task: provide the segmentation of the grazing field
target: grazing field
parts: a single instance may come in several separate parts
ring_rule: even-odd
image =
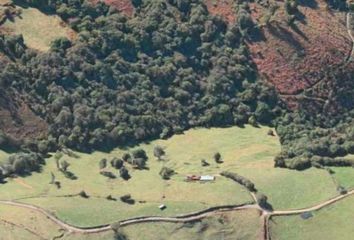
[[[5,205],[0,205],[0,233],[1,231],[0,240],[21,239],[25,240],[38,239],[50,239],[56,236],[59,236],[62,232],[58,226],[49,220],[44,216],[32,210]]]
[[[263,167],[258,169],[250,168],[242,168],[234,170],[235,171],[251,180],[259,191],[267,195],[270,203],[274,209],[281,210],[295,209],[309,207],[326,200],[338,194],[336,190],[336,186],[329,175],[326,171],[312,168],[305,171],[297,171],[285,169]]]
[[[176,135],[167,140],[157,140],[131,148],[123,149],[118,148],[109,153],[97,152],[90,154],[77,153],[78,158],[64,155],[61,160],[65,160],[70,163],[69,170],[76,175],[77,180],[69,180],[57,169],[54,157],[49,158],[41,173],[33,173],[32,176],[8,179],[8,183],[1,185],[0,190],[0,199],[15,200],[40,206],[53,213],[61,219],[74,225],[81,226],[91,226],[105,224],[133,217],[151,215],[173,216],[201,210],[213,206],[248,203],[253,201],[247,190],[240,185],[219,175],[221,171],[232,171],[248,178],[255,183],[257,189],[268,196],[270,204],[277,210],[309,207],[337,195],[336,185],[326,170],[311,169],[304,171],[297,171],[277,168],[273,168],[273,158],[280,149],[278,138],[267,134],[269,129],[264,127],[258,128],[247,126],[243,128],[234,127],[228,128],[194,129],[190,130],[181,135]],[[141,170],[135,169],[126,163],[131,179],[125,181],[119,177],[119,172],[110,166],[109,162],[114,156],[119,158],[125,153],[137,148],[141,148],[145,150],[148,156],[147,169]],[[200,175],[216,175],[216,182],[185,182],[186,176],[191,174]],[[118,178],[110,179],[99,174],[99,161],[105,157],[108,161],[108,166],[105,170],[113,172]],[[170,180],[163,180],[158,174],[163,165],[177,171]],[[152,153],[155,146],[162,146],[166,153],[163,161],[157,160]],[[119,197],[130,193],[136,204],[129,204],[121,202]],[[50,183],[52,173],[61,184],[61,189]],[[216,163],[213,158],[214,152],[220,152],[223,163]],[[90,196],[86,199],[81,197],[77,194],[83,190]],[[201,167],[201,159],[205,159],[210,165],[205,167]],[[162,211],[157,207],[162,203],[168,207]],[[114,200],[105,199],[109,195],[113,196]]]
[[[297,216],[277,217],[270,221],[271,227],[272,239],[277,240],[284,240],[282,239],[291,240],[299,239],[306,240],[318,239],[327,240],[342,240],[353,239],[354,231],[353,218],[354,220],[354,197],[352,196],[313,213],[313,217],[306,220],[303,220],[299,215]]]
[[[92,154],[79,154],[79,158],[62,157],[71,164],[69,170],[77,176],[78,180],[70,180],[65,178],[62,173],[57,170],[54,158],[49,159],[43,169],[42,173],[33,173],[30,177],[9,179],[7,184],[2,185],[0,189],[1,199],[14,199],[44,207],[52,212],[65,221],[80,226],[91,226],[143,215],[176,215],[195,211],[218,205],[240,204],[253,201],[248,192],[242,187],[234,182],[217,175],[226,168],[246,159],[254,161],[265,158],[272,162],[272,157],[279,149],[278,139],[267,135],[268,128],[255,128],[248,126],[244,128],[202,129],[191,130],[182,135],[177,135],[167,140],[159,140],[138,146],[147,151],[149,158],[147,166],[149,170],[138,170],[128,167],[132,178],[126,182],[120,178],[109,179],[99,174],[99,161],[103,158],[121,157],[123,153],[131,150],[116,149],[110,153],[96,152]],[[191,174],[207,174],[216,175],[216,181],[207,183],[191,182],[186,182],[185,177]],[[175,170],[177,174],[167,181],[161,179],[159,172],[162,166],[167,166]],[[158,161],[153,155],[153,148],[157,145],[164,147],[166,152],[166,161]],[[130,194],[135,201],[132,205],[122,203],[118,198],[125,194]],[[52,172],[60,183],[62,188],[58,189],[53,185],[49,184]],[[213,154],[218,151],[221,153],[224,163],[218,165],[213,159]],[[78,194],[83,189],[90,197],[86,199],[77,196],[71,197],[66,196]],[[206,159],[211,165],[207,167],[201,167],[201,158]],[[163,211],[157,208],[162,203],[166,204],[167,209]],[[118,201],[110,201],[105,198],[110,194]],[[109,167],[108,169],[118,176],[118,171]]]
[[[22,13],[18,16],[14,16],[13,20],[7,20],[3,25],[4,28],[11,32],[15,34],[22,34],[26,45],[31,48],[42,51],[47,51],[50,47],[51,42],[57,38],[62,37],[74,38],[75,32],[65,25],[65,24],[58,16],[52,15],[47,15],[34,8],[23,8],[16,6],[17,9],[21,9]]]
[[[41,173],[34,173],[30,176],[7,179],[7,183],[0,186],[0,200],[14,200],[43,207],[67,223],[84,227],[101,225],[139,216],[174,216],[205,209],[213,206],[249,203],[253,201],[248,191],[236,183],[219,175],[221,171],[232,171],[250,179],[259,191],[267,195],[270,204],[277,210],[310,207],[337,195],[336,183],[327,171],[313,168],[305,171],[297,171],[273,167],[273,158],[280,150],[280,145],[277,137],[268,135],[269,129],[264,127],[256,128],[248,126],[242,128],[235,127],[227,128],[193,129],[166,140],[157,140],[127,149],[118,148],[109,153],[95,152],[91,154],[77,153],[77,157],[64,156],[60,159],[70,163],[68,170],[75,174],[77,180],[68,180],[57,168],[54,156],[48,159]],[[247,214],[250,218],[242,216],[242,220],[236,220],[240,215],[227,216],[230,220],[221,231],[216,221],[210,220],[210,227],[198,238],[198,231],[203,227],[201,222],[189,227],[176,224],[145,224],[126,227],[124,231],[134,239],[140,239],[161,230],[161,236],[172,236],[183,239],[186,235],[192,237],[188,239],[214,239],[224,233],[227,240],[233,233],[243,239],[253,239],[258,234],[257,229],[251,234],[256,225],[248,222],[254,220],[255,213]],[[125,162],[131,176],[128,181],[121,179],[117,170],[110,166],[109,162],[114,156],[119,158],[124,154],[137,148],[143,148],[148,154],[147,168],[142,170],[135,169]],[[185,182],[186,175],[216,175],[216,182]],[[108,161],[108,165],[105,170],[112,172],[118,178],[110,179],[99,174],[99,161],[105,157]],[[163,165],[177,171],[169,180],[163,180],[158,174]],[[343,168],[335,168],[335,177],[350,184],[350,172],[345,172]],[[166,154],[161,162],[152,153],[156,146],[164,147]],[[136,202],[133,204],[122,203],[119,198],[129,193]],[[223,163],[216,163],[212,157],[216,152],[220,152]],[[61,185],[60,189],[51,183],[52,175]],[[82,189],[88,194],[88,198],[77,196]],[[111,238],[110,233],[100,234],[100,239]],[[201,159],[205,159],[209,166],[201,167]],[[162,211],[157,207],[162,203],[168,207]],[[69,235],[67,239],[75,239],[83,236]],[[113,200],[105,199],[109,195],[113,196]],[[234,225],[234,221],[240,224],[239,228]],[[144,229],[136,232],[134,228]]]
[[[226,213],[213,216],[194,223],[181,224],[165,223],[152,223],[135,225],[124,227],[123,231],[128,237],[128,239],[137,240],[151,240],[149,239],[164,240],[184,239],[193,240],[209,240],[222,239],[227,240],[236,239],[255,240],[260,238],[261,234],[261,222],[258,210],[248,210],[244,211]]]

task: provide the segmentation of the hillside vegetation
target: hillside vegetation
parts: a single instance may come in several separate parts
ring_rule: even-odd
[[[288,0],[283,3],[260,1],[237,1],[232,4],[195,1],[133,1],[134,15],[120,13],[125,9],[91,1],[75,2],[58,1],[32,1],[17,3],[37,8],[43,13],[59,15],[78,35],[76,40],[58,36],[51,44],[51,50],[43,54],[26,46],[26,33],[19,35],[5,34],[1,36],[1,51],[10,61],[4,61],[0,78],[1,88],[7,93],[10,103],[18,101],[17,95],[28,106],[29,118],[16,117],[19,105],[4,113],[9,115],[1,125],[4,133],[3,149],[12,144],[23,149],[43,153],[66,147],[87,152],[94,150],[109,150],[119,145],[125,145],[155,138],[165,138],[193,127],[224,126],[250,124],[254,126],[261,124],[275,126],[283,148],[275,160],[275,166],[299,169],[328,165],[341,166],[352,166],[354,161],[342,157],[354,153],[354,136],[351,130],[354,103],[352,99],[351,62],[344,64],[341,60],[350,42],[344,39],[345,27],[338,19],[350,10],[337,3],[320,1],[307,2]],[[269,82],[262,72],[274,67],[262,67],[262,61],[278,63],[283,49],[278,49],[276,58],[270,57],[273,53],[262,53],[263,49],[271,49],[277,39],[287,55],[301,55],[294,59],[293,71],[310,79],[306,86],[296,77],[286,74],[282,79],[290,79],[286,86],[302,86],[298,89],[285,94],[296,94],[296,108],[290,108],[279,99],[284,99],[283,92],[275,77]],[[319,65],[326,67],[318,72],[326,78],[317,81],[312,72],[318,70],[311,62],[319,58],[329,63]],[[312,48],[319,37],[324,35],[332,40],[330,45],[320,49]],[[38,129],[34,128],[27,134],[21,134],[27,123],[31,126],[43,126]],[[326,27],[337,31],[320,31],[326,24],[327,16],[334,17]],[[270,32],[275,26],[286,33],[278,35]],[[303,73],[295,69],[303,69],[303,65],[315,67]],[[326,52],[326,58],[314,57],[316,52]],[[286,48],[292,48],[298,46],[291,51],[285,51]],[[20,141],[28,138],[36,141]],[[23,11],[38,11],[29,8]],[[231,17],[230,12],[234,12],[236,17]],[[288,72],[285,67],[280,72]],[[339,33],[332,37],[333,32]]]

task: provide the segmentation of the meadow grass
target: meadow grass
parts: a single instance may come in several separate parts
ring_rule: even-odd
[[[260,228],[261,230],[261,222],[258,210],[244,210],[246,211],[231,212],[208,217],[198,222],[191,224],[160,223],[147,223],[123,227],[122,230],[128,237],[128,239],[137,240],[151,240],[149,239],[164,240],[184,239],[193,240],[205,240],[226,239],[224,240],[239,239],[251,240],[259,239],[261,235]]]
[[[47,51],[50,47],[51,42],[57,38],[62,37],[74,38],[75,32],[68,27],[63,22],[58,16],[54,15],[47,15],[35,8],[24,8],[17,6],[15,7],[21,9],[22,13],[18,16],[14,17],[13,21],[8,20],[4,23],[3,26],[16,34],[22,34],[26,45],[31,48],[42,51]]]
[[[0,239],[8,240],[11,239],[26,239],[24,240],[39,239],[38,235],[46,239],[50,239],[56,236],[60,235],[60,227],[51,221],[50,221],[43,215],[35,211],[23,208],[13,206],[5,205],[0,205]]]
[[[119,178],[109,179],[99,174],[99,161],[103,158],[121,157],[123,153],[131,150],[116,149],[110,153],[96,152],[92,154],[77,153],[81,158],[62,157],[71,164],[69,168],[78,178],[77,180],[68,180],[57,170],[54,158],[48,159],[41,173],[33,173],[30,177],[9,179],[7,184],[2,185],[0,189],[0,199],[15,199],[43,207],[54,213],[63,220],[79,226],[89,226],[103,224],[132,217],[146,215],[176,215],[204,209],[216,205],[242,204],[253,201],[248,192],[241,186],[230,180],[217,176],[216,181],[207,183],[191,182],[185,182],[185,176],[192,174],[208,174],[217,175],[227,166],[231,166],[239,158],[249,158],[254,160],[256,154],[261,155],[270,160],[272,155],[279,149],[277,139],[266,135],[268,129],[264,128],[257,129],[247,126],[246,128],[202,129],[191,130],[182,135],[177,135],[167,140],[159,140],[137,146],[146,150],[149,157],[148,166],[149,170],[137,170],[129,167],[132,178],[127,182]],[[162,180],[158,173],[164,165],[172,168],[178,173],[168,181]],[[153,148],[157,145],[164,147],[167,154],[165,161],[158,161],[153,155]],[[118,198],[125,194],[131,194],[136,203],[132,205],[122,203]],[[82,189],[90,196],[89,200],[78,197],[61,197],[66,195],[79,193]],[[218,165],[212,158],[216,150],[222,154],[224,163]],[[61,190],[50,184],[52,172],[61,184]],[[203,157],[210,163],[210,167],[202,167],[200,162]],[[161,211],[157,208],[162,202],[168,206],[165,211]],[[110,194],[119,201],[109,201],[104,198]],[[118,171],[108,166],[108,170],[118,175]]]
[[[340,185],[346,188],[347,189],[353,189],[354,187],[354,168],[352,167],[331,167],[331,168],[334,172],[333,177],[336,181],[338,185]],[[349,159],[354,159],[354,155],[348,155],[344,158]]]
[[[258,169],[250,168],[243,168],[233,169],[233,171],[239,173],[239,174],[248,178],[255,184],[257,190],[265,194],[273,208],[278,210],[295,209],[309,207],[326,200],[338,194],[336,190],[336,186],[329,175],[326,171],[312,168],[304,171],[297,171],[285,169],[263,167]]]
[[[352,196],[313,213],[313,217],[306,220],[303,220],[299,215],[295,216],[275,217],[271,222],[271,229],[272,239],[281,240],[298,240],[296,239],[309,240],[317,239],[326,240],[344,240],[353,239],[354,231],[353,218],[354,220],[354,197]]]

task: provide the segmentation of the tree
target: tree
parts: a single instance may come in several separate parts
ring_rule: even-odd
[[[112,172],[108,171],[100,171],[100,174],[111,179],[117,178],[116,177]]]
[[[134,204],[135,202],[134,198],[133,200],[130,194],[127,194],[122,196],[121,195],[120,199],[122,202],[130,204]]]
[[[123,160],[122,159],[114,158],[111,160],[111,166],[117,169],[120,169],[124,164]]]
[[[104,158],[100,160],[99,164],[99,168],[102,169],[106,168],[107,166],[107,159]]]
[[[134,161],[131,163],[139,169],[141,169],[145,168],[146,164],[146,160],[142,158],[136,158],[132,160]]]
[[[70,165],[66,160],[64,160],[60,162],[60,168],[63,172],[67,172],[68,168]]]
[[[159,175],[163,178],[161,179],[168,180],[169,180],[174,173],[175,175],[175,171],[173,169],[166,167],[162,167],[162,168],[159,173]]]
[[[128,153],[124,153],[122,157],[123,161],[127,162],[128,161],[131,159],[131,155]]]
[[[83,198],[89,198],[89,195],[83,190],[81,191],[80,192],[78,195]]]
[[[148,158],[145,151],[142,149],[137,149],[133,151],[132,154],[133,158],[136,159],[140,158],[146,161]]]
[[[257,193],[256,196],[257,202],[260,207],[264,209],[272,211],[273,210],[272,206],[268,203],[268,199],[267,196],[262,193]]]
[[[155,146],[154,149],[154,156],[159,160],[161,160],[161,157],[165,155],[165,152],[163,148],[159,146]]]
[[[123,166],[124,167],[121,167],[119,171],[120,175],[124,180],[128,180],[130,177],[128,170]]]
[[[218,152],[214,154],[214,159],[216,163],[222,163],[223,161],[221,159],[221,154]]]
[[[204,167],[211,165],[204,159],[201,160],[201,165]]]
[[[286,0],[285,3],[285,9],[288,14],[291,15],[295,14],[297,11],[298,4],[298,0]]]

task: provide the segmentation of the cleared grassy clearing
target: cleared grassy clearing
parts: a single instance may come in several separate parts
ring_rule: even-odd
[[[310,240],[314,239],[331,240],[335,239],[338,240],[342,240],[353,239],[354,229],[352,222],[354,218],[354,197],[352,196],[330,206],[313,213],[314,216],[310,219],[304,220],[299,216],[277,217],[271,221],[271,227],[272,239],[279,240],[290,240],[294,239]]]
[[[34,8],[24,8],[16,6],[17,9],[21,9],[22,13],[18,16],[14,17],[13,21],[8,20],[2,25],[7,29],[11,31],[16,34],[22,34],[24,38],[25,43],[28,47],[42,51],[47,51],[50,47],[51,42],[57,38],[62,37],[67,37],[72,38],[75,36],[75,32],[65,25],[58,16],[53,16],[47,15]]]
[[[191,224],[156,223],[141,224],[124,227],[123,232],[127,235],[129,239],[136,240],[148,240],[152,239],[161,240],[186,239],[193,240],[208,240],[223,239],[227,240],[242,239],[248,240],[259,239],[260,236],[261,222],[258,211],[254,210],[248,210],[246,211],[242,211],[230,213],[226,213],[203,219],[202,221]]]

